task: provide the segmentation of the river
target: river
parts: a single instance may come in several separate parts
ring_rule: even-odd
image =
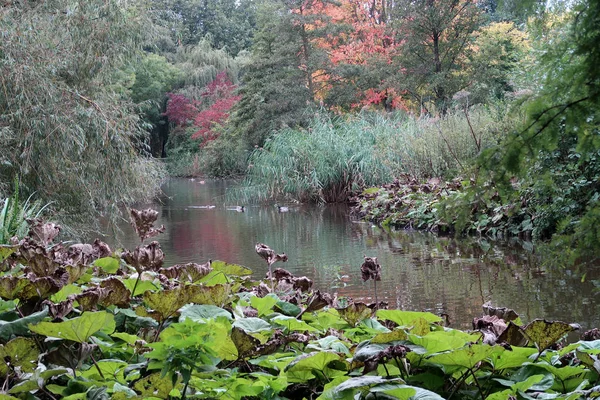
[[[313,280],[316,288],[361,301],[373,301],[373,281],[362,282],[360,270],[364,255],[377,257],[382,269],[382,281],[377,284],[379,299],[388,301],[390,306],[408,310],[448,313],[453,327],[470,329],[472,318],[482,315],[482,304],[490,301],[492,305],[513,308],[525,322],[538,318],[578,323],[585,329],[600,326],[600,307],[596,301],[600,288],[600,269],[578,271],[566,268],[557,269],[542,266],[530,247],[516,244],[490,243],[481,239],[465,239],[441,238],[429,233],[410,231],[388,232],[369,223],[351,220],[347,205],[289,205],[289,212],[281,212],[273,205],[246,205],[246,212],[238,212],[224,205],[226,189],[235,183],[229,181],[171,179],[164,186],[164,195],[160,202],[149,205],[160,212],[158,224],[165,224],[166,231],[156,238],[165,253],[165,266],[190,262],[203,263],[210,259],[240,264],[252,269],[256,279],[263,278],[268,268],[253,248],[258,241],[288,255],[289,262],[274,264],[297,275],[305,275]],[[139,242],[131,227],[124,223],[120,237],[107,241],[133,249]]]

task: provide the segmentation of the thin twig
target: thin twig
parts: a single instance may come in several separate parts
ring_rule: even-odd
[[[463,171],[465,171],[464,167],[455,153],[449,143],[446,139],[438,123],[435,123],[435,125],[438,130],[448,149],[455,160]]]

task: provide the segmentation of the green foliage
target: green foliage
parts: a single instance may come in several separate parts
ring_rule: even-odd
[[[212,1],[190,0],[152,0],[155,23],[164,28],[168,33],[169,41],[161,46],[169,49],[177,45],[194,45],[203,40],[209,40],[214,48],[226,50],[230,54],[235,56],[241,51],[248,49],[251,45],[255,20],[255,2],[248,0],[237,1],[231,0],[216,0]]]
[[[482,343],[483,336],[480,332],[468,333],[440,326],[441,318],[431,313],[380,309],[375,312],[365,304],[351,302],[345,309],[327,301],[315,308],[313,300],[319,293],[278,291],[259,298],[264,283],[247,280],[248,269],[238,265],[215,261],[216,273],[225,275],[229,284],[206,287],[200,283],[190,283],[188,277],[174,278],[173,268],[156,268],[149,273],[151,260],[141,261],[143,268],[124,264],[115,274],[92,264],[106,264],[106,258],[79,265],[81,270],[94,269],[93,280],[78,278],[70,285],[84,289],[81,293],[44,302],[44,309],[40,311],[41,301],[30,302],[24,293],[0,293],[1,298],[19,297],[14,312],[0,313],[0,375],[13,398],[40,397],[43,392],[66,398],[217,398],[227,394],[227,398],[238,399],[260,396],[276,399],[307,397],[308,393],[318,399],[359,399],[380,398],[411,399],[476,398],[503,399],[515,395],[527,398],[589,398],[597,394],[599,341],[581,341],[553,349],[573,327],[564,323],[536,320],[523,327],[512,324],[527,340],[518,346],[507,334],[508,349],[499,344]],[[124,309],[100,298],[111,294],[97,289],[115,288],[105,283],[130,281],[140,271],[155,277],[169,287],[149,286],[147,292],[133,295]],[[0,275],[1,280],[23,279],[25,267],[33,268],[38,261],[22,260],[24,265]],[[304,311],[295,317],[282,313],[292,300]],[[79,311],[86,301],[98,311]],[[218,298],[223,307],[205,304]],[[65,266],[57,265],[53,276]],[[29,241],[20,251],[36,243]]]
[[[145,11],[137,2],[93,1],[74,4],[68,0],[37,4],[15,2],[2,8],[0,27],[4,37],[0,60],[0,146],[3,150],[0,159],[0,177],[3,182],[11,182],[16,175],[19,179],[21,192],[26,196],[34,192],[42,203],[52,202],[54,208],[74,222],[73,215],[87,220],[102,215],[117,219],[119,205],[147,198],[157,190],[161,179],[161,168],[152,160],[141,155],[145,136],[131,103],[109,90],[114,71],[124,65],[144,41]]]
[[[12,196],[1,201],[0,204],[2,207],[0,211],[0,244],[9,244],[12,237],[22,238],[27,235],[29,228],[28,219],[32,219],[40,217],[44,210],[49,205],[42,206],[40,201],[33,201],[33,193],[24,203],[19,197],[19,187],[16,183]]]
[[[494,22],[473,33],[474,39],[470,46],[469,59],[469,69],[468,73],[472,82],[466,89],[469,93],[468,101],[473,104],[480,103],[486,103],[490,100],[502,99],[518,89],[517,84],[519,76],[519,69],[527,63],[527,54],[530,47],[526,33],[518,29],[513,22]]]
[[[467,1],[444,0],[436,2],[420,1],[406,1],[401,7],[397,7],[399,29],[411,32],[406,38],[398,61],[403,67],[399,76],[395,78],[395,87],[406,91],[420,107],[424,107],[431,113],[444,113],[449,106],[452,96],[467,86],[468,78],[461,72],[463,59],[469,52],[468,42],[471,34],[481,23],[481,13],[474,2]]]

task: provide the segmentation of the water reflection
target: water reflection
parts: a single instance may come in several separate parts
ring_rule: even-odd
[[[587,271],[587,279],[581,283],[581,273],[570,270],[556,270],[543,268],[531,253],[516,245],[491,245],[485,241],[442,238],[419,232],[386,232],[370,224],[349,220],[346,206],[314,206],[290,205],[290,212],[280,213],[275,206],[247,206],[245,213],[228,210],[224,205],[224,194],[231,181],[207,181],[205,185],[197,181],[174,179],[165,184],[163,203],[151,205],[160,210],[160,223],[165,225],[167,231],[157,238],[166,254],[166,265],[219,259],[253,268],[255,278],[263,278],[268,268],[254,252],[254,243],[263,242],[279,252],[287,252],[290,262],[280,265],[295,274],[310,276],[318,288],[359,300],[373,301],[373,282],[362,283],[359,269],[364,255],[377,256],[382,268],[382,283],[378,284],[379,298],[385,298],[392,306],[404,309],[448,313],[455,327],[469,328],[473,317],[481,315],[481,305],[488,300],[494,305],[514,308],[525,322],[540,317],[580,323],[586,328],[600,325],[599,308],[594,299],[595,289],[593,281],[599,279],[599,270]],[[129,226],[123,226],[124,234],[114,241],[126,247],[135,247],[137,239]],[[200,208],[211,205],[215,208]]]

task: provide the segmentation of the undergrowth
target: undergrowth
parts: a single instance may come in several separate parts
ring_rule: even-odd
[[[305,277],[295,277],[281,268],[273,271],[274,291],[265,282],[249,280],[250,269],[220,261],[163,267],[164,256],[157,242],[143,243],[164,230],[152,227],[158,212],[131,210],[141,243],[134,251],[122,250],[114,252],[103,242],[67,247],[54,241],[60,227],[32,220],[31,235],[17,245],[1,248],[4,271],[0,274],[0,378],[2,399],[215,399],[245,399],[259,397],[270,399],[401,399],[406,400],[475,399],[586,399],[600,396],[600,331],[593,329],[585,333],[580,341],[568,343],[564,336],[578,327],[566,323],[535,320],[524,326],[513,310],[484,306],[485,315],[474,320],[474,331],[466,332],[445,327],[442,317],[430,313],[385,309],[385,303],[370,304],[337,299],[313,289],[311,280]]]

